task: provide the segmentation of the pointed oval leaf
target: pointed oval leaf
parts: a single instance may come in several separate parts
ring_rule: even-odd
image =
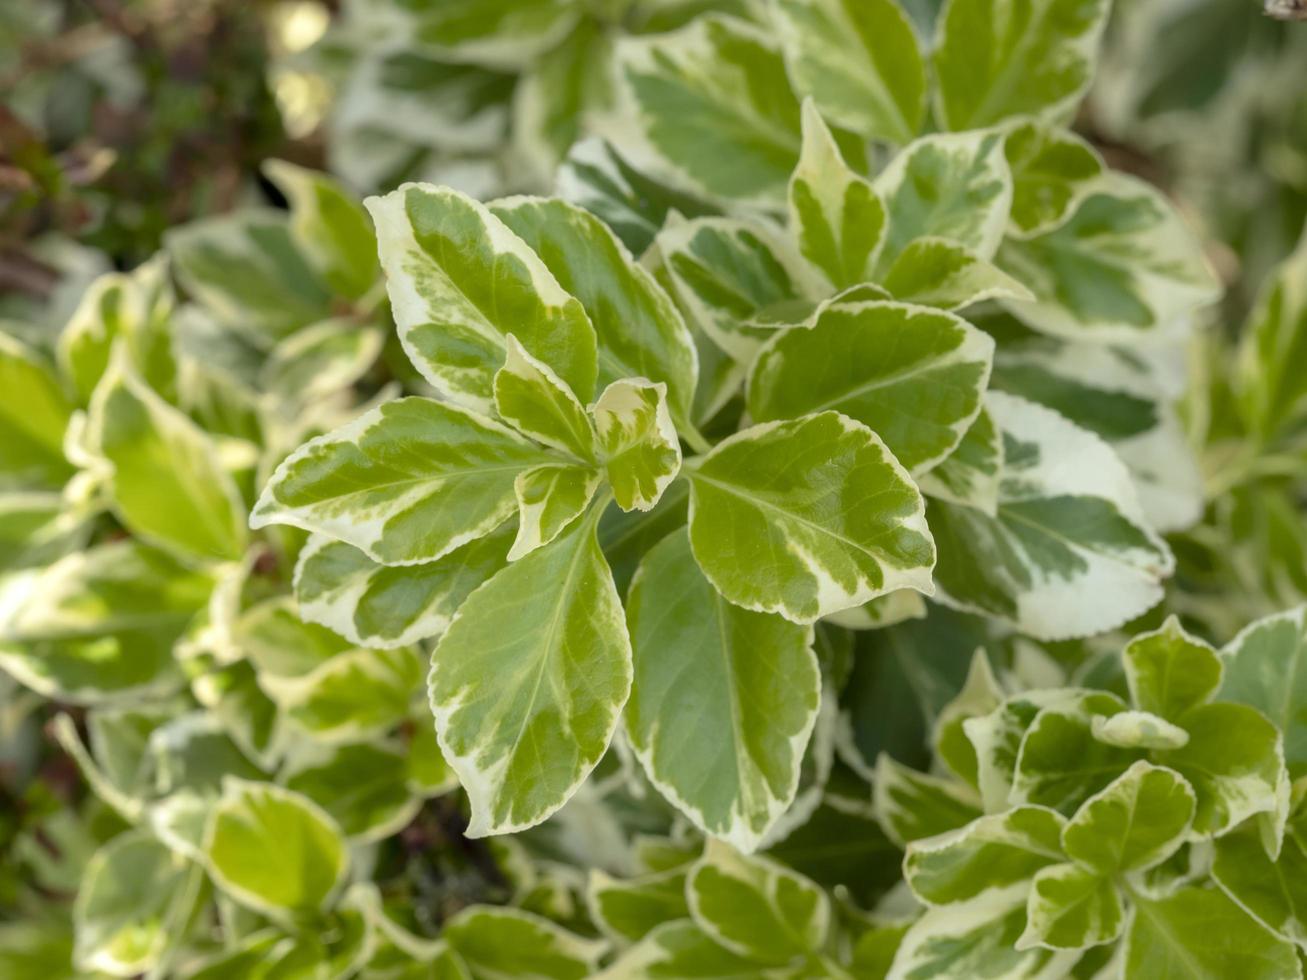
[[[601,480],[600,472],[595,468],[570,464],[550,464],[536,467],[518,474],[514,486],[519,515],[518,533],[508,553],[508,561],[512,562],[551,542],[586,509]]]
[[[442,750],[468,794],[472,809],[468,835],[476,836],[513,831],[537,824],[565,804],[606,751],[632,683],[631,651],[619,598],[595,536],[598,507],[559,537],[497,573],[467,598],[434,651],[428,687]]]
[[[655,507],[665,490],[679,472],[682,459],[679,439],[667,405],[665,385],[640,378],[615,382],[607,387],[595,404],[593,411],[606,474],[618,506],[627,511],[635,510],[648,511]]]
[[[1124,669],[1132,700],[1137,707],[1173,721],[1177,720],[1191,708],[1211,701],[1222,684],[1223,661],[1209,644],[1185,632],[1176,617],[1170,616],[1160,629],[1134,636],[1123,652]]]
[[[648,552],[632,584],[626,609],[635,662],[635,679],[625,718],[631,745],[653,783],[705,833],[724,839],[745,852],[754,850],[795,797],[803,753],[816,720],[821,691],[810,627],[798,626],[778,616],[749,611],[730,604],[711,586],[695,563],[684,528]]]
[[[1285,758],[1292,778],[1307,774],[1307,720],[1300,707],[1307,703],[1307,606],[1265,618],[1247,627],[1221,651],[1225,670],[1220,689],[1220,699],[1251,705],[1277,725],[1283,735]]]
[[[1063,831],[1062,841],[1068,857],[1098,874],[1109,875],[1124,871],[1144,870],[1165,861],[1183,844],[1192,822],[1196,806],[1194,791],[1177,772],[1139,761],[1100,792],[1085,802],[1070,819]]]
[[[795,420],[760,424],[724,440],[687,473],[691,483],[690,538],[696,559],[719,593],[739,606],[765,612],[778,612],[796,622],[807,623],[899,588],[911,588],[929,594],[935,547],[924,519],[922,498],[906,472],[872,430],[836,412],[824,412]]]
[[[507,334],[512,333],[530,353],[551,367],[583,402],[592,396],[596,374],[595,332],[580,302],[565,291],[535,252],[486,207],[455,190],[427,184],[408,184],[389,194],[364,201],[377,227],[380,255],[400,339],[415,367],[430,383],[453,399],[487,412],[491,407],[493,377],[505,360]]]
[[[1033,877],[1028,901],[1026,929],[1013,946],[1020,950],[1038,947],[1056,949],[1077,950],[1113,941],[1121,934],[1125,924],[1125,912],[1120,894],[1114,882],[1070,863],[1044,867]]]

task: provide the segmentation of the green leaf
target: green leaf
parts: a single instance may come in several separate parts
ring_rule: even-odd
[[[777,202],[783,197],[786,183],[800,153],[800,115],[798,101],[790,88],[783,61],[769,34],[736,18],[711,15],[694,19],[689,25],[671,33],[621,39],[616,46],[615,61],[624,104],[620,146],[635,148],[702,194],[744,202]]]
[[[980,410],[994,349],[993,339],[950,313],[894,303],[874,302],[853,304],[837,303],[821,308],[811,326],[783,332],[762,349],[750,371],[747,402],[750,415],[758,423],[797,417],[833,409],[873,430],[902,465],[915,472],[927,470],[948,456],[958,445]]]
[[[86,866],[72,914],[75,936],[73,959],[79,969],[116,976],[134,976],[154,968],[189,916],[197,882],[188,864],[153,837],[138,831],[119,835],[100,848]]]
[[[292,234],[289,217],[282,211],[251,209],[203,220],[169,232],[165,243],[178,278],[188,294],[219,320],[247,337],[263,350],[302,327],[330,316],[331,293]]]
[[[985,401],[1004,435],[1005,461],[996,516],[976,509],[933,499],[927,514],[940,551],[935,577],[940,599],[958,607],[1013,622],[1024,633],[1046,640],[1083,636],[1113,628],[1153,606],[1162,597],[1161,581],[1170,574],[1174,561],[1164,542],[1143,522],[1128,471],[1105,443],[1045,408],[1005,394],[990,392]],[[1088,591],[1097,597],[1093,603],[1083,601]]]
[[[1191,708],[1211,701],[1222,683],[1223,666],[1221,657],[1206,643],[1183,630],[1177,618],[1172,615],[1159,630],[1136,635],[1123,651],[1124,668],[1132,700],[1139,708],[1175,721]]]
[[[1199,244],[1169,203],[1153,188],[1121,173],[1102,176],[1069,220],[1057,228],[1026,240],[1007,239],[996,260],[999,266],[1025,284],[1036,297],[1033,302],[1005,301],[1008,308],[1033,329],[1070,339],[1137,343],[1153,334],[1173,332],[1181,318],[1219,297],[1219,287],[1203,256]]]
[[[93,451],[112,464],[111,486],[116,512],[131,530],[154,542],[199,557],[235,560],[243,557],[246,544],[245,505],[231,476],[221,467],[214,441],[188,418],[149,389],[129,364],[126,348],[119,348],[93,395],[88,415],[87,440]]]
[[[507,559],[512,562],[551,542],[586,509],[601,480],[599,471],[591,467],[568,464],[547,464],[519,473],[514,484],[519,514],[518,533],[508,553]]]
[[[1105,167],[1097,152],[1088,143],[1069,131],[1033,122],[1026,122],[1008,131],[1005,146],[1006,156],[1013,175],[1014,192],[1011,213],[1011,229],[1023,237],[1052,230],[1064,222],[1094,188]]]
[[[336,821],[343,833],[355,841],[377,841],[393,835],[412,820],[422,802],[406,786],[407,761],[403,752],[383,742],[341,745],[315,755],[296,759],[284,774],[286,787],[303,795],[317,804]]]
[[[15,581],[14,615],[0,621],[0,666],[44,696],[74,703],[91,703],[167,691],[180,686],[181,679],[173,659],[173,647],[195,614],[207,604],[215,582],[209,574],[187,567],[168,555],[132,540],[102,544],[68,556],[27,579]]]
[[[689,912],[686,897],[686,871],[681,868],[623,880],[616,879],[599,870],[590,870],[586,893],[587,902],[593,918],[604,933],[621,941],[638,942],[660,925],[669,921],[688,918]]]
[[[320,912],[329,905],[348,872],[349,854],[337,826],[326,813],[300,794],[270,784],[227,779],[222,796],[210,816],[203,848],[210,875],[225,893],[247,907],[275,918],[298,918]]]
[[[1277,861],[1270,858],[1257,834],[1245,829],[1218,838],[1215,844],[1215,855],[1211,870],[1212,876],[1225,892],[1264,926],[1300,947],[1307,946],[1307,855],[1296,841],[1287,840]]]
[[[946,239],[966,248],[985,261],[994,256],[1007,224],[1012,195],[1012,179],[1004,156],[1002,135],[995,131],[924,136],[900,152],[876,179],[873,185],[886,203],[888,217],[888,232],[879,261],[882,272],[890,267],[912,240],[925,236]]]
[[[668,408],[665,385],[640,378],[614,382],[607,387],[596,402],[593,411],[605,472],[618,506],[625,511],[648,511],[654,508],[680,469],[682,459],[679,439]]]
[[[830,289],[785,239],[764,225],[725,218],[704,218],[667,224],[655,244],[665,263],[669,287],[688,317],[713,343],[743,365],[749,363],[763,342],[779,328],[807,317],[818,299],[825,297]]]
[[[1192,788],[1175,772],[1140,761],[1099,793],[1085,802],[1069,820],[1062,834],[1062,842],[1068,856],[1088,869],[1103,875],[1147,869],[1165,861],[1181,846],[1191,825],[1195,809],[1195,796]]]
[[[353,649],[333,656],[306,674],[291,678],[271,678],[261,674],[259,682],[290,719],[322,741],[353,740],[387,730],[407,716],[410,701],[421,686],[422,665],[415,651],[408,647],[391,650]]]
[[[965,733],[964,724],[967,719],[985,716],[997,709],[1004,700],[1004,692],[995,677],[984,649],[979,647],[973,654],[964,685],[938,714],[932,735],[932,744],[936,755],[951,771],[978,789],[978,762],[976,750]]]
[[[917,481],[923,493],[943,501],[973,508],[990,517],[997,515],[1001,479],[1004,467],[1004,440],[991,412],[986,408],[982,399],[981,409],[952,453],[928,472],[920,476]]]
[[[173,351],[169,320],[174,311],[175,299],[169,280],[166,259],[162,255],[139,266],[131,274],[109,273],[96,279],[85,292],[72,316],[61,331],[56,344],[56,357],[61,371],[83,404],[87,402],[109,363],[111,351],[119,338],[124,338],[136,369],[151,387],[165,396],[172,396],[177,368]]]
[[[1125,940],[1124,975],[1131,978],[1184,977],[1196,980],[1222,980],[1236,976],[1243,980],[1280,980],[1302,976],[1298,959],[1291,944],[1277,939],[1218,889],[1187,886],[1158,901],[1136,897],[1135,914]]]
[[[1307,703],[1307,606],[1295,610],[1259,620],[1242,631],[1221,653],[1225,673],[1220,688],[1220,698],[1252,706],[1273,722],[1283,735],[1285,759],[1291,778],[1307,774],[1307,718],[1302,709]]]
[[[1096,716],[1092,723],[1092,734],[1095,739],[1106,744],[1124,748],[1171,749],[1182,747],[1188,742],[1189,736],[1185,730],[1156,715],[1136,710],[1125,710],[1111,716]]]
[[[454,405],[423,398],[402,398],[370,410],[339,429],[305,443],[277,467],[250,518],[253,528],[279,523],[318,532],[353,545],[383,564],[402,565],[433,561],[492,531],[518,509],[513,485],[519,474],[555,458],[499,423]]]
[[[513,978],[547,978],[551,980],[581,980],[596,973],[599,959],[608,946],[605,942],[582,938],[541,917],[518,909],[475,905],[463,910],[445,923],[441,936],[467,965],[472,975],[480,980],[509,980]]]
[[[620,601],[595,536],[599,506],[554,541],[501,570],[468,597],[434,651],[428,685],[442,750],[467,792],[472,808],[468,836],[507,832],[538,824],[569,799],[606,750],[631,687],[631,652]]]
[[[60,488],[74,470],[63,454],[63,441],[73,409],[52,368],[31,348],[5,333],[0,333],[0,382],[6,395],[0,402],[0,487],[18,489],[45,487]]]
[[[1041,804],[1070,815],[1086,800],[1103,789],[1142,755],[1141,750],[1125,749],[1097,740],[1093,734],[1094,720],[1121,712],[1124,706],[1116,696],[1106,692],[1077,693],[1071,700],[1044,708],[1036,715],[1022,739],[1015,770],[1011,799],[1015,802]]]
[[[987,896],[975,901],[928,909],[905,933],[888,975],[888,980],[916,980],[929,977],[933,980],[973,980],[981,976],[1002,977],[1006,980],[1049,980],[1070,975],[1071,968],[1079,957],[1078,953],[1040,949],[1019,950],[1014,947],[1026,926],[1025,887],[1021,886],[1017,895]]]
[[[1110,7],[1106,0],[1001,0],[950,0],[938,21],[934,65],[938,83],[937,109],[941,122],[950,130],[973,129],[1018,116],[1033,115],[1062,119],[1068,117],[1090,84],[1098,43]]]
[[[822,950],[831,927],[831,909],[825,893],[812,882],[774,862],[761,857],[745,858],[728,846],[710,841],[701,860],[693,868],[686,886],[692,918],[714,940],[732,952],[767,965],[782,965]]]
[[[1034,876],[1028,901],[1026,929],[1014,944],[1017,949],[1044,948],[1075,950],[1114,941],[1125,927],[1125,913],[1119,891],[1110,878],[1100,877],[1073,864],[1056,864],[1042,869]]]
[[[385,340],[381,329],[373,324],[360,324],[355,318],[330,319],[302,329],[275,346],[259,372],[261,388],[302,405],[312,404],[315,400],[333,395],[355,384],[369,371],[381,353]]]
[[[803,139],[801,157],[788,185],[789,226],[797,241],[800,253],[818,268],[837,290],[870,280],[884,235],[886,220],[885,206],[868,181],[847,166],[833,137],[811,99],[804,100],[802,111]],[[791,3],[793,7],[811,6],[815,15],[817,4]]]
[[[909,843],[960,828],[981,816],[980,800],[972,788],[962,783],[927,775],[895,762],[886,752],[878,755],[873,783],[873,804],[877,820],[890,839],[900,847],[906,847]]]
[[[929,905],[945,905],[967,901],[988,894],[998,894],[1010,886],[1027,881],[1039,870],[1064,860],[1060,837],[1065,821],[1054,811],[1038,806],[1018,806],[1004,813],[980,817],[964,827],[938,836],[909,843],[904,860],[904,877],[915,895]]]
[[[813,97],[819,109],[836,124],[869,139],[905,144],[918,132],[924,119],[926,79],[924,62],[914,30],[895,0],[860,2],[849,0],[775,0],[772,7],[783,43],[786,62],[796,88]]]
[[[693,339],[675,305],[650,274],[634,260],[614,234],[597,217],[566,201],[531,198],[511,198],[490,204],[491,211],[536,251],[561,286],[580,301],[595,329],[598,346],[598,385],[608,385],[626,378],[641,377],[666,384],[672,416],[680,424],[689,420],[699,369]]]
[[[811,628],[798,626],[776,615],[752,612],[730,604],[710,585],[694,562],[687,534],[681,529],[648,552],[633,580],[626,607],[634,657],[635,677],[625,719],[631,745],[654,785],[702,830],[748,852],[756,848],[795,797],[803,754],[816,720],[821,690]]]
[[[992,813],[1009,805],[1018,757],[1024,735],[1041,710],[1069,703],[1083,696],[1084,692],[1065,688],[1047,688],[1031,690],[1008,698],[991,712],[962,720],[962,728],[975,753],[977,784],[986,811]]]
[[[537,254],[485,206],[449,188],[414,183],[365,202],[377,228],[381,261],[401,342],[419,373],[446,396],[483,411],[490,411],[492,378],[505,361],[507,334],[512,333],[528,352],[551,367],[583,402],[592,396],[596,375],[596,334],[580,301],[566,292]]]
[[[416,41],[451,61],[511,68],[519,67],[555,45],[575,24],[578,14],[576,6],[568,0],[445,0],[438,4],[407,5],[399,9],[412,10],[417,18],[412,28]]]
[[[1275,814],[1285,802],[1280,797],[1282,780],[1287,784],[1281,739],[1278,730],[1259,712],[1243,704],[1217,703],[1197,705],[1176,720],[1190,735],[1188,743],[1180,749],[1155,754],[1156,761],[1175,769],[1191,784],[1197,795],[1197,810],[1194,820],[1194,831],[1199,834],[1219,836],[1249,817],[1261,813]]]
[[[1262,291],[1243,331],[1238,366],[1238,394],[1243,412],[1259,438],[1265,442],[1282,432],[1292,432],[1307,407],[1307,380],[1291,366],[1301,362],[1307,347],[1307,291],[1303,285],[1307,278],[1307,237],[1306,233],[1295,251],[1277,267]]]
[[[610,973],[631,980],[652,980],[656,978],[713,978],[717,980],[750,980],[758,975],[758,964],[750,958],[740,956],[722,947],[692,921],[688,919],[663,923],[652,930],[644,938],[615,961],[610,968]]]
[[[299,615],[306,620],[330,628],[356,645],[380,648],[404,646],[442,633],[465,598],[506,563],[507,551],[515,535],[511,524],[506,524],[489,535],[459,547],[435,562],[397,568],[379,565],[353,546],[315,534],[301,551],[295,568],[294,583]]]
[[[656,180],[633,167],[605,140],[591,136],[574,144],[555,176],[556,191],[564,200],[584,208],[601,219],[634,255],[641,255],[648,249],[670,213],[674,212],[688,219],[717,212],[710,205]]]
[[[723,441],[687,471],[691,482],[690,538],[696,559],[715,588],[730,601],[745,608],[779,613],[802,624],[902,587],[928,593],[935,549],[923,516],[923,501],[907,474],[872,430],[836,412],[823,412],[800,419],[756,425]]]
[[[84,520],[75,512],[69,512],[62,494],[48,491],[0,491],[0,572],[47,565],[73,550],[86,538],[88,529]]]
[[[267,160],[262,168],[267,177],[287,199],[291,211],[290,230],[306,259],[335,295],[351,300],[360,300],[376,285],[380,275],[376,238],[364,209],[338,182],[327,175],[280,160]]]
[[[955,310],[984,300],[997,298],[1034,299],[1031,293],[1020,283],[990,263],[978,257],[963,246],[945,239],[925,237],[913,240],[901,252],[881,281],[882,286],[897,300],[949,310]]]

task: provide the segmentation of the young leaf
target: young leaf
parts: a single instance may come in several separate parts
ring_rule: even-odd
[[[1225,673],[1219,691],[1221,699],[1249,705],[1257,709],[1278,727],[1283,737],[1285,758],[1291,778],[1307,774],[1307,720],[1300,707],[1307,703],[1307,606],[1262,619],[1242,631],[1221,653]]]
[[[401,342],[415,367],[432,385],[451,398],[482,411],[490,411],[492,378],[504,363],[508,336],[511,332],[528,352],[551,367],[583,402],[592,396],[596,375],[596,334],[580,302],[564,290],[535,252],[485,206],[449,188],[411,183],[383,197],[369,198],[365,203],[376,224],[381,261]]]
[[[1196,980],[1223,980],[1230,977],[1266,980],[1300,976],[1300,966],[1292,945],[1275,937],[1217,888],[1187,886],[1160,900],[1136,898],[1134,915],[1124,946],[1124,975],[1132,980],[1165,976],[1182,976]]]
[[[1172,616],[1158,630],[1134,636],[1123,652],[1123,662],[1132,700],[1139,708],[1176,721],[1191,708],[1210,702],[1222,684],[1223,661],[1209,645],[1184,631],[1176,617]]]
[[[1033,302],[1007,301],[1006,305],[1028,325],[1039,331],[1071,339],[1134,343],[1174,327],[1180,318],[1217,298],[1220,289],[1194,238],[1170,204],[1148,185],[1120,173],[1103,176],[1066,224],[1027,240],[1009,239],[1000,250],[996,264],[1025,284],[1036,297]]]
[[[1105,744],[1125,748],[1162,749],[1175,749],[1186,745],[1190,737],[1184,729],[1154,714],[1137,710],[1125,710],[1110,716],[1096,716],[1092,721],[1092,734],[1095,739]]]
[[[1007,224],[1012,195],[1012,178],[1004,155],[1002,135],[994,131],[926,136],[914,142],[897,155],[873,183],[886,204],[889,224],[879,263],[882,272],[890,267],[912,240],[925,236],[947,239],[970,250],[980,259],[992,259]]]
[[[638,942],[664,922],[688,918],[689,912],[686,897],[686,870],[679,868],[623,880],[616,879],[599,870],[590,870],[586,892],[587,904],[593,918],[604,933],[626,942]]]
[[[585,511],[602,478],[595,468],[570,464],[546,464],[520,473],[514,482],[519,514],[518,533],[508,553],[507,559],[512,562],[551,542],[570,524]]]
[[[976,509],[935,500],[929,508],[929,522],[940,548],[935,577],[941,599],[960,608],[1006,619],[1028,634],[1047,640],[1081,636],[1112,628],[1153,606],[1161,597],[1161,581],[1172,571],[1173,559],[1165,544],[1142,520],[1129,475],[1122,463],[1102,441],[1048,410],[1012,396],[991,392],[985,402],[1003,432],[1006,450],[997,513],[993,518]],[[1081,601],[1087,588],[1100,598],[1092,605]]]
[[[1102,875],[1147,869],[1163,862],[1181,846],[1191,825],[1195,808],[1195,796],[1192,788],[1176,772],[1140,761],[1136,763],[1098,794],[1086,801],[1073,815],[1062,832],[1062,842],[1067,855],[1082,866]]]
[[[665,385],[642,379],[630,379],[609,384],[596,402],[593,411],[605,472],[616,502],[624,511],[653,509],[679,471],[682,459],[679,439],[668,408]]]
[[[763,225],[724,218],[702,218],[669,224],[659,235],[655,244],[665,264],[669,287],[690,319],[721,349],[743,364],[749,363],[763,342],[781,326],[800,321],[810,313],[817,300],[827,295],[829,289],[785,240]]]
[[[620,39],[615,49],[616,70],[623,91],[622,122],[609,128],[614,136],[620,124],[623,147],[637,146],[663,170],[675,173],[705,195],[748,203],[781,200],[786,183],[800,153],[800,106],[789,86],[784,63],[768,34],[740,19],[712,15],[698,18],[674,33]]]
[[[63,455],[63,441],[73,409],[50,366],[43,362],[36,351],[7,334],[0,332],[0,382],[6,397],[0,401],[0,487],[20,489],[43,487],[59,488],[72,474],[73,468]]]
[[[847,166],[833,137],[812,100],[807,99],[802,108],[803,144],[798,165],[790,179],[788,190],[789,223],[802,255],[818,268],[836,290],[854,286],[872,278],[876,258],[883,240],[886,222],[885,206],[869,182]]]
[[[914,30],[895,0],[860,2],[849,0],[773,0],[773,7],[784,48],[786,62],[797,89],[812,96],[819,108],[835,123],[869,139],[905,144],[919,131],[924,116],[926,79],[924,62]]]
[[[224,892],[247,907],[275,918],[289,919],[321,912],[330,903],[348,871],[349,855],[338,828],[328,815],[300,794],[269,784],[230,779],[224,783],[223,794],[210,815],[203,848],[210,875]]]
[[[695,866],[686,885],[692,918],[706,933],[728,950],[763,964],[783,965],[822,950],[831,926],[831,910],[827,897],[813,882],[765,858],[744,858],[726,845],[710,842],[702,859]]]
[[[1039,947],[1074,950],[1113,941],[1121,934],[1125,924],[1125,912],[1119,891],[1111,879],[1099,876],[1073,864],[1065,863],[1043,868],[1033,877],[1028,901],[1026,929],[1013,945],[1019,950]]]
[[[444,925],[441,936],[468,966],[473,976],[490,978],[537,977],[553,980],[581,980],[594,974],[607,945],[604,941],[582,938],[537,915],[519,909],[474,905],[461,911]]]
[[[111,483],[115,509],[129,529],[161,545],[204,558],[235,560],[243,556],[247,539],[244,503],[230,474],[222,468],[214,443],[196,424],[149,389],[130,366],[126,347],[119,347],[93,395],[89,411],[87,439],[93,451],[107,460],[113,467]]]
[[[910,843],[904,859],[904,877],[915,895],[930,906],[964,902],[991,893],[998,894],[1008,887],[1028,880],[1040,869],[1064,860],[1060,837],[1065,820],[1054,811],[1039,806],[1019,806],[1004,813],[981,817],[958,830]]]
[[[760,352],[750,372],[747,399],[750,416],[760,423],[830,410],[838,411],[873,430],[902,465],[915,472],[927,470],[953,452],[980,410],[994,349],[993,339],[951,314],[902,304],[877,302],[850,304],[841,302],[822,307],[810,327],[782,332]]]
[[[1110,7],[1107,0],[1000,0],[950,0],[938,21],[934,68],[938,79],[937,107],[942,123],[950,130],[973,129],[1023,115],[1035,115],[1060,119],[1068,115],[1090,84],[1098,43]]]
[[[689,420],[698,373],[698,363],[693,339],[675,305],[650,274],[636,262],[601,220],[565,201],[533,198],[510,198],[490,204],[490,210],[537,252],[561,286],[580,301],[595,329],[598,346],[598,384],[605,386],[626,378],[641,377],[665,384],[673,418],[681,424]]]
[[[691,483],[690,538],[696,560],[714,586],[731,602],[757,611],[776,612],[804,624],[902,587],[930,593],[934,546],[923,516],[923,501],[907,474],[872,430],[836,412],[824,412],[792,421],[759,424],[722,442],[687,472]]]
[[[653,783],[706,833],[724,839],[745,852],[754,850],[795,797],[802,755],[816,720],[821,691],[810,627],[801,627],[775,615],[752,612],[730,604],[704,578],[693,558],[684,528],[649,550],[633,581],[626,606],[636,673],[625,721],[631,745]],[[687,741],[683,733],[693,730],[696,738]]]
[[[876,819],[891,840],[900,847],[906,847],[909,843],[960,828],[981,816],[980,800],[969,786],[924,774],[897,763],[886,752],[878,755],[873,783],[873,803]]]
[[[1087,143],[1071,132],[1033,122],[1027,122],[1010,130],[1006,136],[1005,153],[1013,175],[1012,230],[1023,238],[1049,231],[1063,223],[1094,188],[1105,167],[1097,152]]]
[[[276,468],[249,520],[253,528],[279,523],[315,531],[354,545],[375,561],[396,566],[434,561],[491,532],[517,509],[514,486],[517,475],[555,458],[501,424],[457,406],[422,398],[405,398],[383,404],[333,432],[305,443]]]
[[[1033,295],[1020,283],[987,261],[978,257],[963,246],[945,239],[923,237],[914,240],[905,247],[881,280],[881,286],[895,298],[904,302],[952,310],[993,298],[1033,299]]]
[[[316,271],[336,295],[358,301],[377,284],[380,274],[375,237],[364,209],[339,183],[328,176],[281,160],[268,160],[262,166],[267,177],[287,199],[291,210],[290,225],[291,233]]]
[[[964,684],[955,696],[937,715],[932,736],[932,743],[936,756],[955,774],[978,789],[978,762],[976,750],[964,731],[964,723],[967,719],[984,716],[997,709],[1004,699],[1004,691],[995,678],[984,648],[977,648],[972,657]]]
[[[431,702],[442,749],[468,794],[472,810],[468,835],[479,836],[522,829],[544,820],[569,799],[607,749],[632,683],[631,649],[618,596],[595,535],[599,506],[552,542],[501,570],[466,599],[434,651],[429,682]]]

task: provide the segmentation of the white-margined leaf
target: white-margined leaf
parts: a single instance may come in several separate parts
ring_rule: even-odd
[[[978,509],[933,499],[928,517],[940,551],[935,576],[941,598],[961,608],[1005,619],[1027,633],[1045,640],[1081,636],[1113,628],[1151,607],[1162,597],[1161,581],[1170,574],[1174,561],[1164,542],[1144,523],[1127,469],[1103,441],[1045,408],[1005,394],[991,393],[985,401],[1005,439],[1005,460],[996,515],[991,516]],[[1087,589],[1097,598],[1091,605],[1082,601]]]
[[[761,423],[724,441],[686,470],[691,483],[690,538],[696,559],[713,585],[729,600],[748,609],[780,613],[793,621],[806,623],[902,587],[930,593],[935,547],[925,521],[922,497],[906,472],[871,429],[836,412],[824,412],[795,420]]]
[[[924,118],[926,81],[924,61],[914,29],[896,0],[775,0],[773,6],[789,72],[796,88],[814,99],[818,108],[835,123],[868,139],[904,144],[916,135]]]
[[[578,398],[548,365],[529,354],[511,333],[506,336],[507,356],[504,364],[494,376],[493,389],[496,415],[520,432],[534,440],[584,462],[594,459],[595,436],[591,422]]]
[[[0,488],[17,489],[58,488],[73,474],[73,468],[63,454],[63,440],[74,408],[50,365],[33,348],[0,331],[0,381],[6,394],[0,402]]]
[[[750,611],[728,603],[704,577],[694,561],[685,529],[673,533],[647,553],[632,583],[626,610],[636,671],[625,718],[631,745],[653,783],[702,830],[747,852],[754,850],[795,797],[805,745],[811,735],[821,696],[820,676],[812,647],[812,628],[796,625],[777,615]]]
[[[563,806],[606,751],[632,683],[631,651],[619,598],[596,538],[598,507],[553,541],[500,571],[466,599],[433,653],[429,687],[441,747],[471,800],[470,836],[502,833],[535,825]]]
[[[601,481],[601,472],[596,468],[566,463],[540,465],[520,473],[515,480],[515,495],[517,500],[519,517],[518,533],[508,553],[508,561],[515,561],[552,541],[570,524],[585,511]]]
[[[951,454],[918,479],[919,486],[926,495],[945,501],[974,508],[991,517],[996,516],[1004,461],[1004,442],[993,415],[983,406]]]
[[[879,436],[901,464],[914,472],[926,471],[950,454],[979,413],[994,351],[993,339],[950,313],[902,304],[877,302],[850,304],[841,302],[823,307],[809,326],[784,332],[767,344],[755,361],[749,377],[747,402],[750,416],[758,422],[787,419],[833,409],[867,426]]]
[[[668,408],[665,385],[638,378],[614,382],[607,387],[596,402],[593,411],[605,472],[616,502],[624,510],[651,511],[679,471],[682,459],[679,439]]]
[[[499,423],[455,405],[422,398],[405,398],[386,403],[340,428],[301,446],[280,465],[264,489],[250,521],[255,528],[279,522],[325,534],[356,546],[379,563],[402,565],[434,561],[495,529],[518,508],[513,488],[518,475],[545,462],[566,460],[542,449]]]
[[[1092,146],[1068,130],[1029,121],[1010,129],[1006,138],[1006,156],[1012,172],[1014,185],[1010,230],[1022,238],[1048,231],[1064,222],[1094,188],[1106,165]]]
[[[382,265],[401,342],[418,372],[445,395],[486,412],[491,408],[491,381],[505,360],[507,334],[512,333],[526,350],[553,369],[583,402],[592,396],[596,375],[595,332],[580,302],[564,290],[538,255],[485,206],[450,188],[410,183],[382,197],[371,197],[365,202],[376,225]]]
[[[959,309],[985,300],[998,298],[1033,299],[1032,294],[1020,283],[991,263],[978,257],[964,246],[946,239],[924,237],[913,240],[905,247],[881,280],[882,287],[897,300],[949,310]]]

